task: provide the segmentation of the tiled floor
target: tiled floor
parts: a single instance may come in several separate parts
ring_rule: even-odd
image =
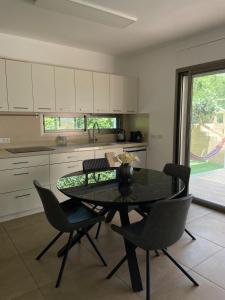
[[[105,279],[108,272],[124,254],[123,240],[111,230],[109,225],[104,225],[97,243],[101,251],[108,263],[108,267],[103,267],[88,243],[85,239],[70,252],[62,283],[59,289],[55,289],[54,285],[60,262],[56,255],[56,251],[65,241],[66,237],[57,242],[41,261],[37,262],[35,257],[56,232],[47,223],[43,213],[7,222],[0,224],[0,300],[14,299],[19,300],[41,300],[45,299],[80,300],[129,300],[145,299],[145,291],[136,294],[132,292],[126,263],[110,281]],[[192,241],[185,233],[180,241],[169,249],[170,253],[199,281],[200,285],[197,289],[191,283],[163,254],[156,258],[152,253],[151,268],[152,300],[178,300],[182,299],[193,300],[225,300],[225,215],[214,212],[196,205],[192,205],[188,218],[187,228],[196,235],[197,241]],[[145,288],[145,253],[141,250],[137,250],[138,257],[143,283]],[[133,221],[137,220],[138,216],[133,212],[130,217]],[[113,222],[119,223],[118,217]]]

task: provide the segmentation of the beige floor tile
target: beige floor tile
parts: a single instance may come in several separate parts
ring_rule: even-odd
[[[207,216],[202,217],[191,222],[188,226],[189,230],[198,235],[215,243],[223,247],[225,247],[225,222],[218,220],[213,217],[209,215],[205,215]]]
[[[44,300],[44,298],[39,290],[35,290],[30,292],[20,296],[12,299],[13,300]]]
[[[65,244],[66,240],[64,237],[60,242],[56,242],[54,246],[38,261],[34,258],[39,254],[42,249],[40,248],[36,249],[26,252],[22,253],[22,258],[28,270],[30,271],[38,286],[42,286],[50,282],[56,281],[58,275],[59,269],[61,265],[62,259],[57,257],[57,251]],[[66,275],[72,272],[79,273],[84,269],[90,269],[90,270],[94,267],[103,270],[104,268],[101,262],[97,256],[92,254],[92,253],[82,245],[78,244],[72,248],[69,254],[67,262],[64,272],[65,276]]]
[[[199,287],[195,287],[184,275],[177,280],[172,282],[168,285],[159,290],[155,293],[153,293],[151,300],[179,300],[183,299],[188,300],[225,300],[225,291],[211,282],[199,276],[194,272],[189,273],[197,280],[200,285]]]
[[[13,299],[13,297],[18,297],[33,290],[37,288],[37,287],[34,281],[25,267],[22,261],[19,257],[15,256],[1,261],[0,274],[0,299],[3,300]]]
[[[0,264],[1,262],[1,261],[17,255],[17,252],[13,244],[7,235],[8,234],[0,234]]]
[[[184,265],[189,268],[192,268],[217,252],[223,248],[209,241],[198,236],[195,238],[197,238],[194,242],[185,232],[182,237],[176,244],[169,248],[169,253],[170,251],[171,255],[175,257],[177,261],[181,262]]]
[[[209,258],[205,261],[193,269],[195,271],[207,279],[215,283],[221,287],[225,289],[225,263],[224,265],[225,257],[225,249],[224,249],[213,256]]]
[[[210,213],[211,211],[211,210],[205,207],[203,207],[199,205],[192,203],[191,207],[190,207],[188,215],[187,222],[188,223],[192,221],[193,221],[193,220],[206,215]]]
[[[103,272],[95,267],[90,270],[84,270],[78,273],[72,273],[64,277],[59,289],[55,289],[51,283],[45,286],[41,287],[41,291],[47,300],[53,300],[64,299],[68,300],[72,299],[81,300],[120,300],[141,300],[140,295],[133,293],[131,289],[123,282],[116,277],[111,280],[106,280]]]

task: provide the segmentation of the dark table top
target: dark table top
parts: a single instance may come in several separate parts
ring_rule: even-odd
[[[75,198],[81,201],[107,207],[116,207],[124,205],[134,205],[145,204],[168,198],[173,198],[185,188],[184,184],[180,179],[164,174],[166,173],[148,169],[134,169],[134,174],[130,183],[122,183],[120,182],[117,168],[112,168],[107,170],[103,171],[85,173],[82,171],[68,174],[60,178],[57,183],[57,188],[66,195],[71,198]]]

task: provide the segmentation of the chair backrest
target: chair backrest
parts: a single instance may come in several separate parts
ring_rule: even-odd
[[[46,216],[49,222],[52,226],[58,230],[63,232],[68,231],[67,229],[69,225],[67,218],[61,207],[57,199],[51,190],[48,189],[41,186],[39,182],[36,180],[34,180],[33,183],[35,187],[36,188],[42,202]]]
[[[84,172],[93,171],[104,170],[109,168],[109,164],[107,159],[105,158],[101,158],[97,159],[93,159],[85,160],[83,162],[83,170]]]
[[[152,207],[150,215],[147,216],[145,220],[144,229],[141,233],[140,238],[145,244],[149,250],[162,249],[168,247],[178,241],[182,235],[184,231],[189,208],[192,200],[192,195],[188,195],[188,196],[180,198],[167,200],[162,200],[155,203]]]
[[[184,190],[178,195],[181,197],[187,196],[189,187],[190,171],[191,171],[190,167],[187,167],[187,166],[170,163],[169,163],[164,166],[163,172],[166,174],[180,178],[183,182],[184,182],[185,186]]]

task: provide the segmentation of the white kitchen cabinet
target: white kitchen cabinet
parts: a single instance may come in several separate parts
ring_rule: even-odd
[[[34,111],[37,112],[54,112],[55,110],[55,96],[54,75],[54,68],[55,67],[46,65],[38,64],[32,64],[32,75],[33,89],[34,107]]]
[[[49,165],[49,155],[37,155],[33,156],[28,156],[18,157],[12,158],[0,159],[0,170],[6,170],[24,168],[35,166],[48,165]]]
[[[42,203],[38,194],[36,190],[34,189],[28,189],[26,190],[20,191],[3,194],[0,194],[0,218],[4,217],[6,220],[8,216],[15,214],[23,213],[28,212],[32,210],[33,211],[36,209],[41,209],[42,207]],[[9,219],[13,218],[13,216],[12,215]]]
[[[108,149],[96,150],[95,153],[95,158],[105,158],[105,154],[111,152],[113,152],[115,156],[119,155],[119,154],[123,153],[123,148],[106,148]]]
[[[83,150],[85,151],[78,151],[62,153],[55,154],[51,154],[50,157],[50,164],[57,164],[61,163],[68,162],[82,161],[88,159],[93,159],[94,157],[94,151],[90,150],[91,151],[87,151]]]
[[[74,70],[69,68],[55,67],[55,79],[56,99],[56,111],[59,112],[75,112],[75,87],[74,74]]]
[[[113,113],[117,114],[118,113],[124,113],[124,76],[114,75],[110,75],[110,112]]]
[[[125,77],[124,80],[124,105],[125,113],[130,113],[128,114],[137,113],[138,109],[138,79],[133,77]]]
[[[6,81],[5,64],[5,60],[1,59],[0,59],[0,111],[8,111],[7,93]]]
[[[18,61],[6,60],[6,71],[7,81],[8,97],[9,111],[27,111],[25,112],[33,111],[33,103],[32,86],[31,63],[23,62]]]
[[[93,113],[93,76],[92,72],[88,71],[80,70],[75,70],[75,80],[76,100],[76,111],[79,113]]]
[[[56,164],[50,165],[50,181],[51,185],[56,184],[59,178],[67,174],[80,171],[83,169],[82,165],[82,161],[75,161],[77,162],[72,162]]]
[[[94,72],[93,75],[94,95],[94,113],[109,113],[110,111],[110,100],[109,81],[109,74],[99,73]]]

